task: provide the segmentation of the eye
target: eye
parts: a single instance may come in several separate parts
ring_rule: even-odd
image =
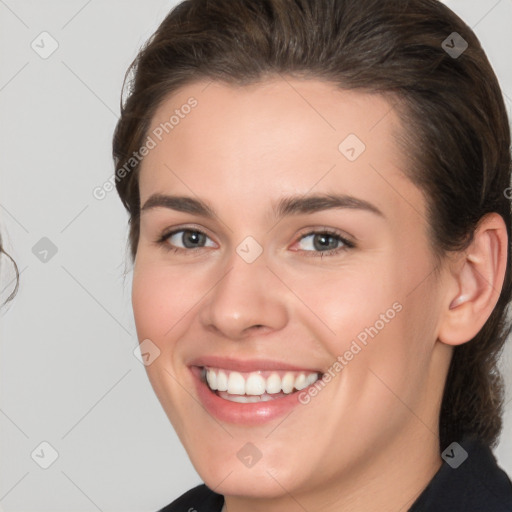
[[[354,246],[356,245],[335,232],[325,230],[308,233],[301,237],[296,244],[299,250],[307,252],[318,252],[322,256],[326,254],[330,255],[356,247]]]
[[[216,245],[206,234],[201,231],[193,229],[180,229],[163,235],[157,242],[165,246],[169,249],[180,250],[194,249],[206,247],[215,247]]]

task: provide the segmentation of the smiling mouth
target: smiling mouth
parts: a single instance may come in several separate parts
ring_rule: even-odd
[[[295,393],[313,384],[322,377],[322,372],[277,370],[261,370],[249,372],[241,372],[211,367],[201,367],[201,379],[214,394],[228,401],[240,403],[254,403],[275,400]]]

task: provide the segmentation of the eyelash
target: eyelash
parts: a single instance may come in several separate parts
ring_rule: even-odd
[[[310,250],[312,251],[301,250],[297,251],[304,253],[308,257],[336,256],[343,252],[356,248],[356,244],[343,236],[338,231],[327,228],[323,229],[307,231],[300,235],[296,243],[301,241],[306,238],[313,235],[327,235],[342,243],[342,246],[335,249],[331,249],[323,251]]]
[[[334,238],[343,244],[342,246],[335,249],[331,249],[324,251],[310,251],[302,250],[296,251],[305,253],[307,257],[313,257],[334,256],[343,252],[345,252],[356,247],[355,243],[345,238],[338,232],[334,230],[325,228],[325,229],[308,231],[300,235],[297,242],[299,242],[311,235],[327,235]],[[203,249],[205,247],[186,248],[176,247],[169,244],[168,239],[175,234],[182,232],[191,232],[206,236],[209,239],[208,235],[199,229],[184,227],[186,228],[176,229],[164,232],[156,241],[156,243],[167,251],[175,253],[194,252],[197,250]]]

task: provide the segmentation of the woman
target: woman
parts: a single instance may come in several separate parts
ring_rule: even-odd
[[[204,483],[162,510],[237,511],[512,510],[512,485],[491,454],[501,430],[503,386],[496,364],[510,327],[505,315],[512,291],[510,263],[511,211],[505,191],[510,185],[510,132],[503,99],[493,71],[474,33],[443,4],[430,0],[188,0],[173,9],[133,63],[131,85],[113,141],[117,190],[130,215],[130,243],[134,266],[132,299],[138,337],[150,355],[146,367],[152,386]]]

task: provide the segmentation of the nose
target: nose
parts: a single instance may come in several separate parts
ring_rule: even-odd
[[[263,255],[253,262],[249,264],[235,252],[223,269],[221,277],[202,303],[199,318],[204,328],[209,331],[233,340],[241,340],[250,336],[255,333],[262,334],[282,329],[288,323],[288,316],[285,290],[267,266]]]

